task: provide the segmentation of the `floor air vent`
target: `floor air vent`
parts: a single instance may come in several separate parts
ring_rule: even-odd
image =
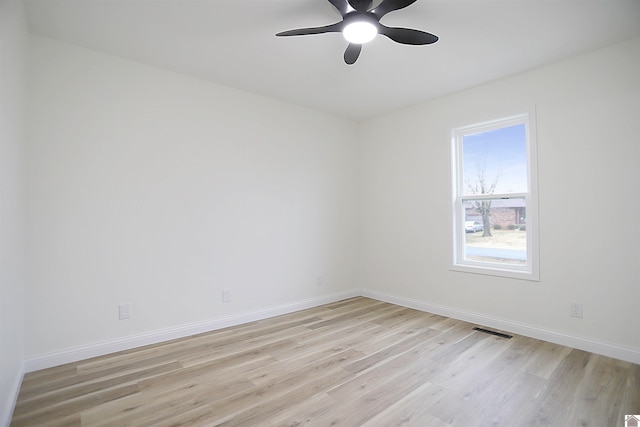
[[[476,327],[475,326],[474,330],[485,333],[497,336],[508,339],[510,339],[514,336],[506,334],[490,330],[482,328]]]

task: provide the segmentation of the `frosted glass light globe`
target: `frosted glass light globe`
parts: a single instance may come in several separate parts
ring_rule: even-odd
[[[377,31],[376,26],[369,22],[359,21],[348,24],[343,30],[343,35],[347,41],[351,43],[358,44],[363,44],[369,42],[377,35]]]

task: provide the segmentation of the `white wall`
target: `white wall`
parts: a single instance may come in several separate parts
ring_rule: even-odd
[[[25,251],[24,246],[24,162],[23,158],[24,144],[24,78],[28,54],[27,49],[27,32],[23,6],[20,2],[3,0],[0,3],[0,397],[0,425],[8,424],[22,377],[23,358],[24,278]]]
[[[46,39],[33,36],[30,55],[28,210],[29,277],[26,294],[25,353],[31,359],[133,336],[334,295],[363,287],[367,294],[411,302],[532,332],[538,330],[619,349],[624,357],[640,355],[640,328],[636,313],[640,302],[640,230],[629,225],[640,222],[640,150],[638,142],[640,115],[640,40],[635,40],[452,95],[357,125],[337,118]],[[536,105],[539,160],[541,282],[532,282],[450,272],[450,131],[453,127],[510,114]],[[584,319],[569,318],[569,301],[584,302]],[[118,321],[116,305],[131,302],[132,319]],[[221,289],[231,288],[232,302],[221,303]],[[315,286],[320,274],[325,285]]]
[[[640,244],[640,77],[640,39],[631,41],[442,98],[364,123],[361,128],[362,202],[361,281],[370,292],[438,308],[460,315],[518,328],[550,332],[562,341],[563,335],[583,339],[582,344],[597,343],[640,363]],[[450,271],[451,234],[450,227],[450,131],[454,127],[515,113],[528,106],[535,106],[537,114],[540,237],[540,283]],[[584,318],[569,318],[569,303],[574,300],[584,302]]]
[[[26,299],[26,354],[29,359],[83,346],[327,296],[353,289],[356,282],[355,250],[356,246],[356,125],[345,120],[43,38],[31,38],[29,177],[28,181],[30,273]],[[132,319],[119,321],[117,306],[122,303],[131,303]],[[231,303],[222,303],[222,288],[231,289]],[[323,286],[317,286],[317,276],[322,276]]]

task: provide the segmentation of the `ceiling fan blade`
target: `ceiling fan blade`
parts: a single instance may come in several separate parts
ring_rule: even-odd
[[[342,16],[346,15],[349,11],[349,5],[350,7],[348,0],[328,0],[339,12]]]
[[[342,32],[343,22],[333,24],[329,25],[320,27],[315,27],[296,29],[281,32],[276,34],[276,36],[293,36],[306,35],[327,33],[336,32]]]
[[[362,44],[358,44],[350,43],[345,51],[344,56],[345,64],[346,62],[349,66],[355,63],[359,56],[362,49]]]
[[[359,12],[367,12],[372,5],[373,1],[374,0],[348,0],[348,2],[351,6],[354,9]]]
[[[378,33],[386,36],[396,42],[409,45],[423,45],[435,43],[438,39],[438,37],[432,34],[422,31],[414,29],[391,27],[387,27],[379,23]]]
[[[380,19],[388,13],[397,10],[404,8],[416,2],[418,0],[383,0],[381,4],[371,11]]]

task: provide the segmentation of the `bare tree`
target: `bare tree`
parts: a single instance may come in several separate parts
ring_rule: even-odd
[[[500,173],[496,173],[491,181],[487,176],[487,156],[484,156],[483,159],[476,162],[476,173],[475,180],[471,181],[469,178],[465,178],[465,183],[472,194],[493,194],[499,179]],[[472,202],[474,206],[481,214],[483,222],[483,233],[482,237],[492,236],[490,229],[490,211],[492,200],[478,200]]]

